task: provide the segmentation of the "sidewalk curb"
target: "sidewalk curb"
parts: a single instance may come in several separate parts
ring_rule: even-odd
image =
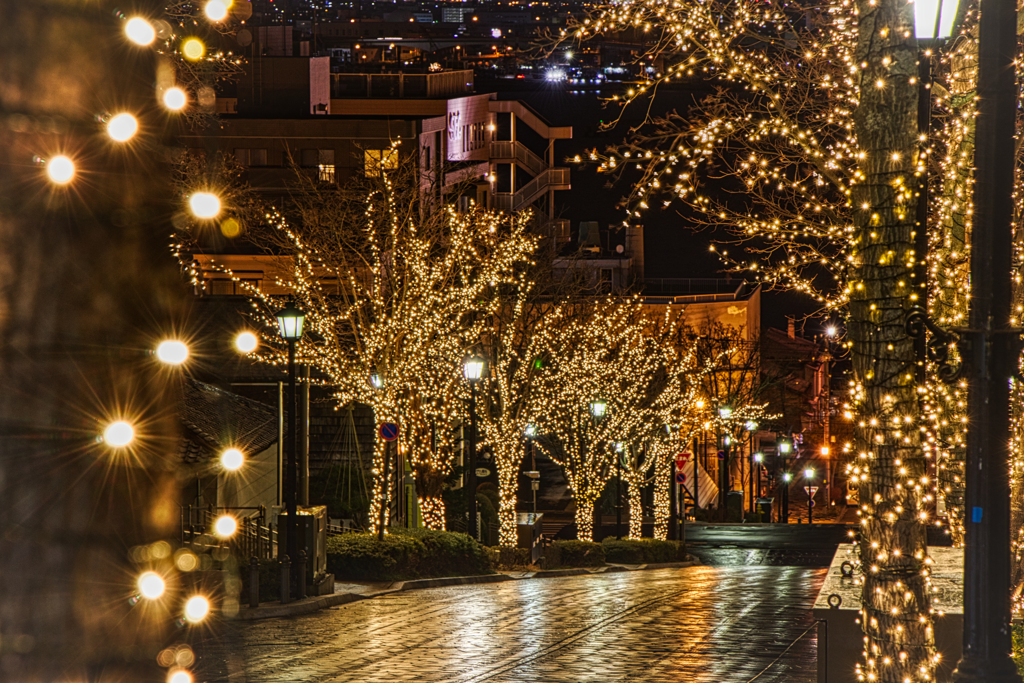
[[[612,564],[593,569],[575,568],[527,572],[518,577],[507,574],[495,574],[458,577],[447,577],[396,582],[393,587],[365,594],[342,593],[310,598],[285,604],[276,603],[256,608],[242,608],[236,616],[223,616],[227,620],[242,621],[299,615],[353,602],[370,599],[397,592],[439,587],[495,583],[521,580],[568,577],[662,569],[682,568],[699,565],[697,559],[690,561],[633,565]]]

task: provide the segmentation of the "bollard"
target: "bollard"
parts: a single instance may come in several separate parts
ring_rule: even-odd
[[[252,556],[250,560],[249,591],[249,602],[250,608],[257,608],[259,604],[260,565],[258,557]]]
[[[290,560],[288,555],[284,555],[280,562],[280,599],[281,603],[286,603],[290,602]]]
[[[296,593],[297,599],[302,599],[306,597],[306,586],[305,582],[306,574],[306,554],[304,549],[298,550],[298,557],[295,580],[296,584]]]

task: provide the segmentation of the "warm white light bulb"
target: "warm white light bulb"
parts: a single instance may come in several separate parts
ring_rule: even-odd
[[[140,575],[137,581],[137,587],[142,597],[152,600],[160,597],[164,594],[165,588],[165,583],[162,577],[154,571],[147,571]]]
[[[244,454],[238,448],[228,448],[221,455],[220,461],[222,466],[226,469],[232,471],[240,469],[244,463],[245,459]]]
[[[107,133],[114,141],[121,142],[125,142],[131,139],[138,132],[138,123],[133,115],[126,113],[121,113],[111,118],[107,125]]]
[[[165,340],[159,344],[156,350],[156,355],[159,360],[167,364],[174,365],[179,365],[185,362],[189,356],[189,350],[186,344],[180,341],[174,340]]]
[[[168,673],[167,683],[193,683],[193,676],[187,671],[182,669],[178,669]]]
[[[201,621],[208,615],[210,607],[209,601],[203,596],[197,595],[189,599],[186,603],[184,611],[185,619],[192,623],[197,623]]]
[[[134,429],[130,424],[124,421],[117,421],[107,426],[104,431],[103,436],[104,442],[113,447],[123,447],[129,445],[134,439]]]
[[[235,346],[238,351],[242,353],[250,353],[256,350],[258,343],[258,339],[255,334],[247,331],[238,334],[235,339]]]
[[[238,524],[234,517],[230,515],[223,515],[217,519],[214,525],[215,533],[222,538],[227,538],[233,536],[237,530]]]
[[[178,111],[184,108],[187,103],[187,96],[184,90],[177,87],[171,87],[164,92],[162,100],[165,107],[170,110],[174,111]]]
[[[50,159],[46,165],[46,171],[48,176],[51,181],[57,184],[67,184],[73,179],[76,171],[74,162],[68,157],[61,154]]]
[[[189,197],[189,205],[194,215],[199,218],[204,219],[210,219],[214,218],[220,213],[221,207],[220,199],[214,194],[207,192],[198,192]]]
[[[205,15],[212,21],[221,21],[227,17],[229,3],[224,0],[210,0],[205,6]]]
[[[125,26],[125,33],[129,39],[139,45],[144,46],[151,44],[156,39],[156,32],[153,26],[147,21],[139,17],[135,17],[128,20]]]

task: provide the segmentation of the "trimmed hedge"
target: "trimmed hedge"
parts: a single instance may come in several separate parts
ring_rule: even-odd
[[[683,543],[676,541],[646,539],[605,539],[602,544],[607,562],[622,564],[645,564],[682,561],[686,559],[685,547]]]
[[[550,566],[571,567],[580,567],[603,566],[606,561],[605,550],[601,544],[587,541],[567,540],[555,540],[550,547],[551,562],[545,563]]]
[[[377,581],[487,574],[493,573],[489,558],[483,547],[466,534],[420,529],[391,529],[381,542],[376,534],[352,533],[328,537],[327,546],[327,569],[339,580]]]

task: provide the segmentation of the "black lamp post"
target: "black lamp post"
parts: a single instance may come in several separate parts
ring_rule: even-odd
[[[725,456],[719,462],[719,521],[727,521],[727,512],[728,494],[730,487],[730,462],[731,440],[728,429],[724,435],[719,430],[719,447]],[[721,404],[718,408],[718,414],[721,422],[728,424],[733,412],[731,406]]]
[[[476,489],[476,460],[477,438],[476,399],[476,385],[483,376],[486,363],[484,358],[475,354],[464,361],[464,375],[470,386],[470,432],[466,474],[468,521],[468,534],[475,539],[479,539],[477,520]]]
[[[288,409],[289,415],[288,448],[285,477],[287,524],[287,554],[284,571],[290,571],[290,564],[294,562],[299,563],[293,576],[288,577],[291,591],[299,598],[304,597],[305,589],[304,562],[300,561],[297,527],[297,466],[298,438],[295,345],[303,336],[304,314],[292,302],[275,314],[281,336],[288,344],[288,368],[289,386]],[[282,585],[286,581],[282,575]]]
[[[1011,326],[1013,285],[1012,236],[1017,90],[1014,62],[1017,52],[1017,26],[1016,3],[1012,0],[983,0],[980,14],[979,39],[973,230],[970,258],[971,293],[969,323],[962,352],[968,369],[968,411],[967,460],[965,472],[965,543],[963,655],[952,678],[957,683],[1019,683],[1021,679],[1010,656],[1011,566],[1009,461],[1010,427],[1009,382],[1017,372],[1020,330]]]
[[[616,519],[616,538],[622,539],[622,510],[623,506],[622,495],[622,462],[626,455],[623,443],[616,443],[615,449],[616,459],[617,484]]]
[[[806,468],[804,472],[808,498],[808,522],[809,524],[813,523],[813,482],[815,473],[812,468]]]
[[[756,467],[755,465],[753,444],[755,431],[757,430],[758,424],[753,421],[746,421],[745,426],[748,436],[749,478],[750,507],[749,510],[752,516],[756,511],[756,501],[754,495],[754,480]],[[741,489],[742,487],[742,479],[741,481]]]
[[[385,530],[390,494],[390,471],[390,442],[385,441],[383,445],[384,451],[381,490],[381,500],[378,515],[378,540],[383,541],[385,534]],[[374,391],[380,391],[384,385],[384,380],[375,366],[371,366],[369,381],[370,385]]]
[[[779,460],[784,471],[781,480],[780,521],[783,523],[788,523],[788,513],[789,483],[791,479],[791,475],[788,471],[788,458],[792,448],[792,444],[788,437],[783,437],[777,440],[777,448],[779,456]]]
[[[608,406],[607,401],[602,398],[598,398],[591,401],[589,405],[593,425],[595,426],[600,423],[606,415]],[[617,476],[617,524],[616,533],[620,534],[621,516],[621,464],[618,460],[618,454],[616,454],[617,462],[616,466]],[[597,520],[601,520],[600,506],[595,506],[594,515]],[[603,522],[597,525],[599,532],[603,527]]]

